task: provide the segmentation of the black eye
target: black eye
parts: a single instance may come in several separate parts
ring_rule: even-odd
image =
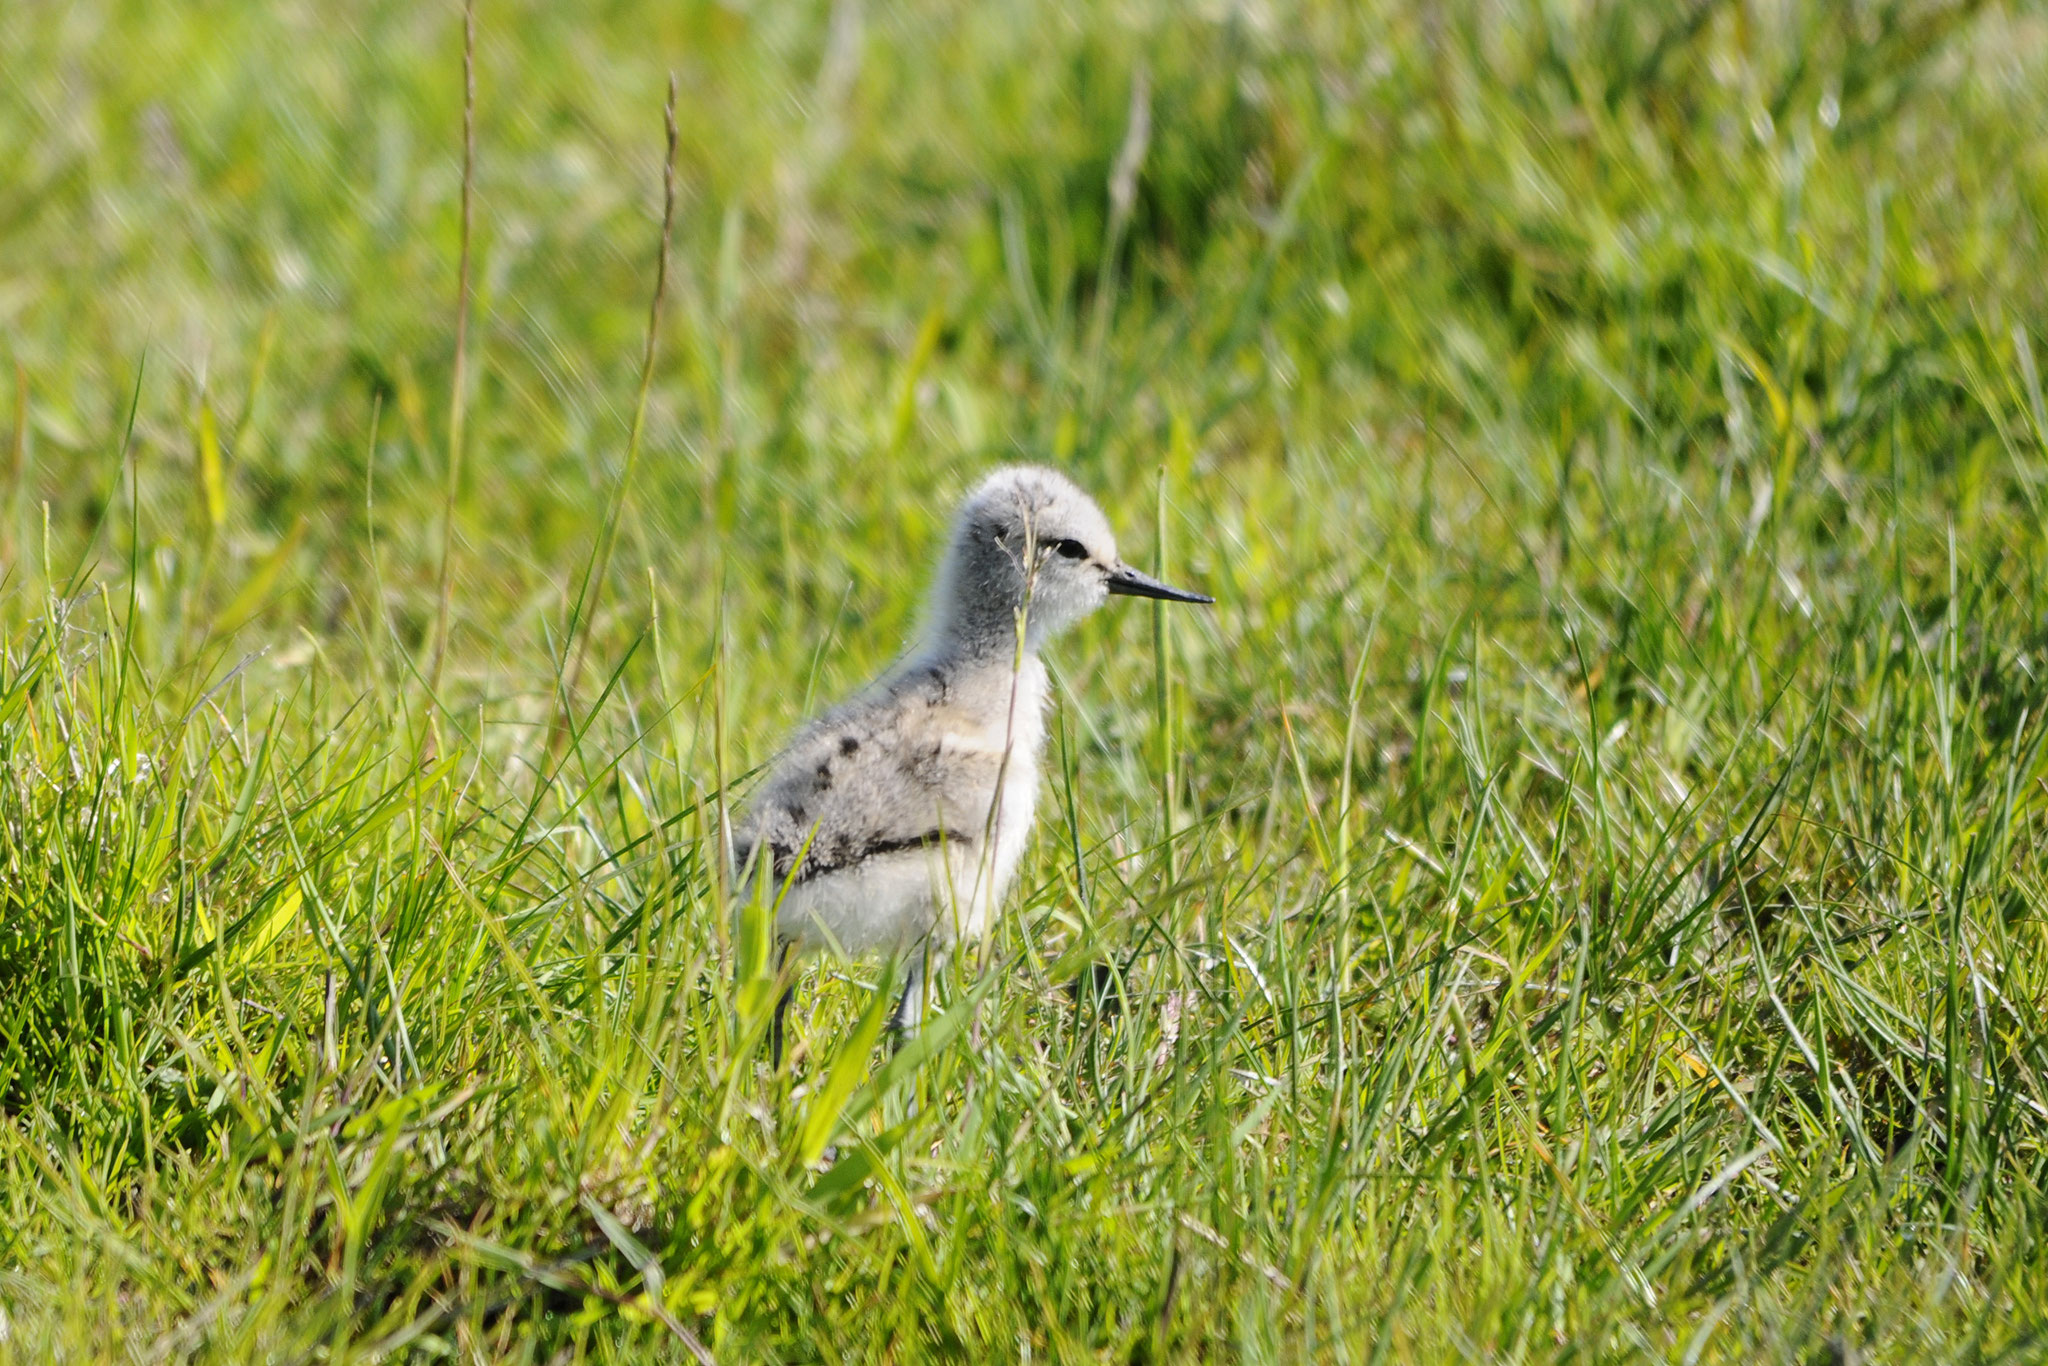
[[[1077,540],[1069,539],[1063,539],[1053,543],[1053,548],[1057,553],[1066,558],[1079,560],[1087,558],[1088,552],[1085,546]]]

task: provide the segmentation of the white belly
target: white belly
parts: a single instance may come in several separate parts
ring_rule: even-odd
[[[807,951],[824,950],[855,957],[904,949],[950,927],[951,916],[941,917],[939,907],[952,905],[951,887],[961,856],[914,850],[871,859],[859,865],[820,875],[792,888],[776,909],[777,936]]]

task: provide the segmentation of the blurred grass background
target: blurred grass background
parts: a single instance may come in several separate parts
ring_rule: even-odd
[[[449,423],[462,212],[463,31],[457,6],[15,1],[0,8],[0,323],[7,474],[0,540],[0,1358],[468,1359],[2041,1360],[2048,1118],[2042,721],[2048,420],[2035,350],[2048,303],[2048,17],[2035,5],[1916,0],[1473,5],[816,3],[563,6],[483,0],[477,12],[472,309],[452,498]],[[858,684],[901,647],[954,497],[997,460],[1056,462],[1102,496],[1133,558],[1219,596],[1206,616],[1106,612],[1058,650],[1055,772],[1022,893],[920,1048],[885,1066],[862,1023],[869,967],[807,972],[794,1065],[771,1076],[756,1045],[773,984],[731,935],[708,854],[721,802],[811,704]],[[680,85],[677,225],[642,452],[625,460],[659,236],[664,83]],[[614,506],[618,541],[595,595],[580,587]]]

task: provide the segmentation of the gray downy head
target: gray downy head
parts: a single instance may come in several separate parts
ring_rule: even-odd
[[[1018,613],[1024,613],[1027,650],[1035,652],[1047,641],[1100,607],[1113,594],[1206,604],[1214,599],[1168,586],[1121,563],[1108,520],[1092,499],[1062,473],[1043,467],[1012,466],[990,475],[965,499],[957,512],[934,594],[932,621],[934,643],[976,654],[1013,652]]]

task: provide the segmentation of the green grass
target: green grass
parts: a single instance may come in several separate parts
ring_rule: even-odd
[[[830,3],[575,7],[482,0],[462,462],[448,480],[461,207],[462,35],[454,5],[0,4],[0,456],[0,1358],[463,1360],[819,1359],[1953,1361],[2048,1359],[2048,730],[2047,342],[2048,19],[2035,7],[1925,1],[1523,6]],[[791,1066],[769,1073],[759,924],[721,909],[712,832],[790,724],[883,665],[906,637],[953,498],[993,462],[1054,461],[1102,495],[1132,557],[1219,597],[1207,612],[1108,611],[1057,650],[1054,772],[1020,892],[918,1047],[892,1061],[875,1042],[874,964],[806,971]],[[674,250],[637,460],[628,461],[661,220],[662,100],[680,84]]]

